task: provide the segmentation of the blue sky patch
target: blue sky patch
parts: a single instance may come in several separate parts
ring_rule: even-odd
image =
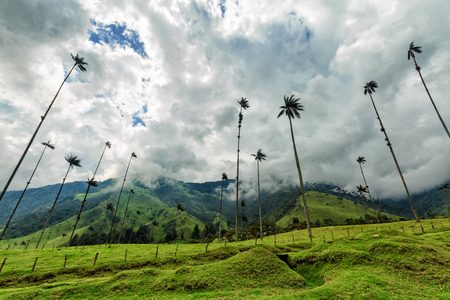
[[[219,6],[221,10],[222,14],[220,15],[223,17],[225,16],[226,8],[225,6],[226,0],[221,0],[219,4]]]
[[[145,127],[146,127],[146,125],[144,121],[138,116],[138,112],[133,115],[133,127],[138,126],[136,125],[140,124]]]
[[[117,23],[108,24],[98,23],[91,19],[91,23],[94,27],[94,29],[88,31],[89,35],[89,40],[96,44],[104,45],[107,44],[113,49],[118,46],[123,48],[130,47],[143,58],[149,58],[144,48],[144,43],[140,39],[139,34],[135,31],[127,28],[126,23],[121,24]]]

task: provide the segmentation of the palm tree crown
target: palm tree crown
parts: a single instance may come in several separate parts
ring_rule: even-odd
[[[84,58],[80,57],[79,56],[77,53],[75,57],[71,54],[72,57],[75,62],[75,65],[77,65],[79,69],[83,72],[84,72],[86,71],[86,67],[85,69],[84,65],[88,65],[88,63],[84,62]]]
[[[358,157],[357,161],[360,165],[362,163],[363,165],[366,161],[364,157]]]
[[[89,184],[88,185],[92,186],[97,187],[98,185],[97,181],[94,180],[94,178],[90,179],[88,177],[88,181],[85,182]]]
[[[65,156],[66,161],[70,164],[69,167],[69,168],[73,168],[74,167],[72,166],[81,167],[80,160],[77,156],[70,154],[71,155]]]
[[[291,97],[284,96],[284,99],[285,105],[280,107],[281,110],[277,117],[278,118],[284,114],[285,114],[290,118],[295,119],[296,117],[299,118],[301,117],[299,111],[303,111],[303,105],[298,102],[301,98],[294,98],[294,95],[289,96]]]
[[[222,180],[228,180],[228,177],[226,173],[224,171],[222,174]]]
[[[255,160],[257,160],[261,162],[262,160],[266,160],[266,156],[267,157],[262,151],[262,149],[258,149],[257,154],[250,154],[255,157]]]
[[[42,145],[46,146],[53,150],[55,149],[55,146],[52,144],[50,144],[50,140],[49,142],[45,143],[47,142],[43,142]]]
[[[415,56],[414,52],[418,53],[422,53],[421,47],[420,46],[416,46],[414,45],[414,41],[412,42],[411,43],[409,47],[408,54],[408,59],[409,61],[411,57],[415,58]]]
[[[245,110],[250,107],[248,103],[249,103],[248,100],[247,101],[245,97],[242,97],[240,101],[236,101],[241,105],[241,109],[242,108]]]
[[[137,158],[137,154],[136,156],[135,152],[132,152],[131,156],[134,158]]]
[[[371,96],[372,92],[375,92],[375,88],[378,88],[378,86],[376,82],[375,81],[371,81],[367,83],[366,84],[364,87],[364,94],[366,95],[368,92]]]
[[[368,193],[367,187],[365,187],[361,185],[355,187],[357,188],[357,189],[360,194],[364,193]]]
[[[111,148],[111,144],[108,140],[105,144],[108,148]]]
[[[154,227],[158,227],[159,224],[157,220],[154,220],[152,223],[152,224]]]

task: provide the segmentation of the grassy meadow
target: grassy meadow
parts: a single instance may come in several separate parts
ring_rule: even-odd
[[[306,230],[295,231],[266,237],[262,240],[252,240],[233,243],[215,242],[208,244],[146,244],[78,247],[37,250],[12,249],[0,251],[0,263],[6,261],[0,273],[0,298],[7,299],[197,299],[207,298],[228,299],[242,298],[268,299],[450,299],[450,219],[434,219],[417,223],[410,221],[381,224],[313,228],[314,244],[309,244]]]

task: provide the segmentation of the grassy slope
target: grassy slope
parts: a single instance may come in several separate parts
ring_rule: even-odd
[[[378,225],[339,226],[313,229],[314,245],[309,244],[306,231],[297,231],[278,235],[274,246],[275,236],[267,237],[255,247],[253,241],[223,244],[212,243],[205,254],[206,244],[160,245],[158,258],[154,259],[157,245],[114,245],[110,248],[103,246],[96,246],[64,250],[18,250],[0,251],[0,260],[6,257],[7,261],[0,275],[0,297],[7,299],[25,298],[96,299],[100,298],[121,299],[140,299],[144,298],[167,299],[211,298],[234,299],[240,297],[272,299],[337,299],[450,299],[450,272],[450,219],[433,220],[435,229],[431,227],[431,220],[425,220],[418,224],[410,221]],[[290,268],[273,254],[289,253]],[[35,272],[30,271],[37,255],[39,258]],[[96,266],[92,266],[94,257],[98,251],[99,256]],[[66,269],[62,267],[66,253],[68,258]],[[127,262],[124,262],[124,255],[127,248]]]
[[[364,215],[366,212],[370,215],[374,216],[372,208],[367,208],[346,199],[338,200],[337,196],[327,194],[313,191],[306,192],[306,199],[309,210],[310,220],[313,223],[319,220],[323,223],[323,219],[331,219],[338,224],[346,224],[346,219],[349,218],[357,219]],[[300,197],[297,200],[297,206],[278,221],[277,224],[282,227],[286,227],[291,224],[294,217],[298,218],[300,222],[305,221],[305,217]],[[398,217],[390,214],[382,213],[393,220],[398,220]]]

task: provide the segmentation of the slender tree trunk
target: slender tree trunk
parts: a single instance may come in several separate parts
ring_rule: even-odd
[[[221,230],[222,214],[222,207],[223,191],[224,179],[222,179],[221,197],[220,202],[220,209],[219,226],[219,233],[218,238],[219,236],[219,242],[221,238]]]
[[[370,93],[369,94],[371,100],[378,119],[381,127],[381,131],[385,134],[385,139],[389,148],[395,163],[400,176],[406,192],[409,201],[416,220],[416,222],[420,222],[420,220],[417,214],[413,203],[407,186],[401,170],[396,158],[396,157],[389,139],[378,112],[376,106],[372,97]]]
[[[122,223],[119,236],[118,242],[120,245],[120,242],[122,235],[125,221],[126,217],[126,213],[127,213],[130,200],[131,194],[131,192],[130,192],[127,203],[124,215],[122,222]]]
[[[449,138],[450,138],[450,133],[439,112],[434,102],[422,76],[420,71],[420,67],[418,66],[414,55],[412,56],[417,70],[419,74],[424,87],[427,93],[434,108],[438,116],[438,117],[442,124]]]
[[[77,63],[75,63],[62,83],[59,88],[51,103],[47,109],[47,110],[43,116],[41,116],[41,120],[38,126],[28,144],[20,159],[7,182],[0,196],[0,203],[9,186],[15,175],[21,164],[27,153],[37,134],[41,126],[50,110],[56,99],[62,87],[68,78],[75,67]]]
[[[235,233],[235,237],[236,243],[238,240],[238,211],[239,187],[239,164],[240,144],[240,135],[242,119],[242,107],[241,107],[239,116],[238,127],[238,139],[237,158],[237,167],[236,186],[236,208]]]
[[[115,220],[119,206],[120,201],[124,185],[124,184],[126,180],[127,173],[129,169],[130,164],[132,159],[132,156],[131,156],[128,164],[124,178],[119,196],[117,203],[116,208],[111,226],[107,242],[108,245],[111,241],[111,237],[114,225]]]
[[[259,211],[260,227],[260,231],[261,241],[263,240],[263,236],[262,221],[262,215],[261,204],[260,187],[260,181],[259,166],[259,162],[257,159],[257,166],[258,184],[258,193],[259,207]]]
[[[44,234],[45,230],[46,229],[53,211],[59,198],[61,192],[68,174],[72,165],[70,164],[68,168],[65,176],[63,180],[60,188],[56,198],[52,207],[50,211],[43,229],[35,249],[38,249],[39,244]]]
[[[73,237],[78,223],[81,217],[81,214],[83,210],[90,188],[89,179],[88,180],[88,185],[83,201],[82,199],[80,210],[77,216],[75,225],[73,225],[73,230],[70,237],[68,245],[66,246],[66,250],[69,245]],[[92,178],[91,180],[93,181],[95,177],[97,171],[102,160],[104,153],[106,149],[107,145],[105,144],[104,148],[99,161],[96,168]]]
[[[360,162],[359,164],[360,168],[363,179],[368,192],[372,208],[373,208],[377,223],[380,223],[378,216],[378,214],[376,210],[375,209],[372,197],[371,198],[371,194],[365,178],[361,164]]]
[[[21,201],[31,181],[36,171],[45,152],[48,146],[46,144],[41,154],[39,159],[27,183],[25,188],[22,193],[8,221],[5,226],[3,231],[0,237],[0,241],[1,241],[5,233],[8,228],[11,221]],[[50,142],[51,141],[47,142],[50,143]]]
[[[300,165],[296,148],[295,140],[293,130],[291,118],[288,114],[290,125],[292,141],[293,141],[293,146],[297,169],[300,183],[302,198],[305,214],[306,223],[308,231],[309,238],[312,244],[313,240],[312,233],[310,223],[308,207],[307,207],[305,194],[303,180]]]

